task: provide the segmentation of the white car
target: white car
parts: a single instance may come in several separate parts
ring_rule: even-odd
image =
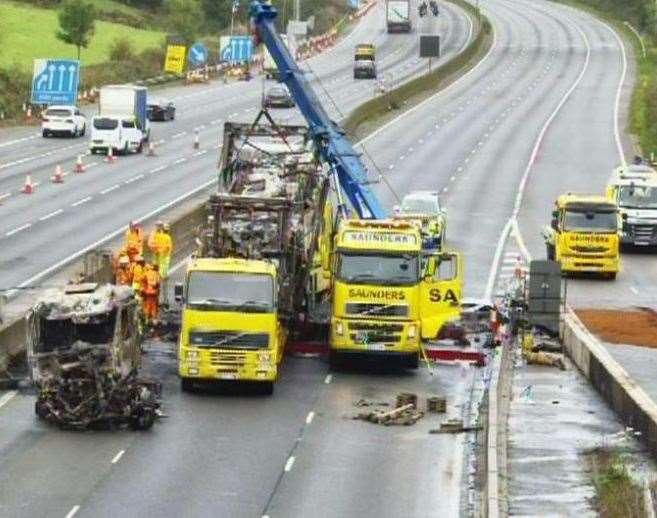
[[[73,137],[84,136],[87,128],[85,117],[76,106],[51,106],[43,113],[41,127],[43,137],[48,137],[54,135],[66,135]]]

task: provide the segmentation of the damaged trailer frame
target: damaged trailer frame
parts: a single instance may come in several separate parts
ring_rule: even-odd
[[[140,377],[142,336],[139,323],[140,311],[138,302],[130,287],[87,283],[48,291],[27,314],[27,362],[30,379],[37,390],[35,413],[39,418],[63,428],[78,429],[115,427],[126,425],[135,430],[145,430],[150,428],[159,414],[161,387],[160,382]]]

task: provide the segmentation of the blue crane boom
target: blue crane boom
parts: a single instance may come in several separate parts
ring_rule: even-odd
[[[322,157],[330,166],[338,181],[341,189],[361,219],[385,219],[387,214],[372,191],[369,187],[367,171],[360,157],[347,138],[343,130],[332,121],[319,100],[304,73],[297,65],[277,31],[274,22],[278,12],[272,6],[257,0],[251,3],[250,13],[257,40],[264,43],[277,66],[282,81],[286,84],[308,124],[310,132],[316,143]]]

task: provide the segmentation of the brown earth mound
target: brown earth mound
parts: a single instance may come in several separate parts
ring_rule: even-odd
[[[630,311],[616,310],[582,309],[576,310],[576,314],[591,332],[602,340],[611,343],[628,344],[653,348],[657,348],[657,313],[650,308],[638,308]]]

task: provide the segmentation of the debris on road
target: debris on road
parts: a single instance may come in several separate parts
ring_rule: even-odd
[[[161,386],[159,382],[139,377],[141,354],[140,346],[142,337],[139,328],[139,306],[130,287],[125,286],[82,284],[49,291],[28,313],[27,338],[27,357],[29,374],[38,391],[35,412],[39,418],[64,428],[77,429],[108,427],[125,425],[141,430],[149,429],[159,415]]]
[[[528,364],[550,366],[557,367],[562,370],[566,369],[562,354],[541,351],[535,344],[535,334],[527,334],[522,341],[522,354]]]
[[[362,420],[387,426],[392,425],[410,425],[414,424],[425,415],[423,412],[417,410],[417,395],[410,393],[399,393],[396,398],[396,408],[388,411],[378,410],[373,410],[366,412],[362,412],[352,417],[355,420]],[[356,406],[371,406],[370,402],[363,400],[356,402]],[[359,405],[357,404],[365,401],[365,405]]]
[[[468,426],[464,425],[463,420],[454,418],[446,421],[441,424],[439,429],[433,429],[429,430],[429,434],[445,434],[450,433],[452,434],[483,430],[483,426],[479,425],[472,426]]]
[[[362,398],[354,402],[354,406],[359,407],[384,406],[389,406],[389,403],[385,402],[375,402],[365,399]]]
[[[446,398],[442,397],[434,396],[436,397],[431,397],[427,398],[427,412],[432,413],[446,413]]]

